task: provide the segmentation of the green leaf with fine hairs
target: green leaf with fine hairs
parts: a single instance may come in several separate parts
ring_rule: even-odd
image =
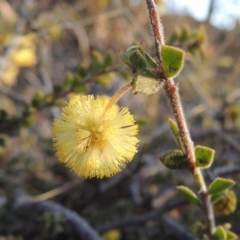
[[[166,45],[163,45],[161,49],[161,54],[162,60],[166,73],[167,76],[170,77],[175,77],[179,74],[183,67],[184,63],[185,56],[185,52],[182,50],[178,48]]]
[[[120,51],[119,54],[120,60],[124,63],[130,66],[131,66],[131,65],[128,58],[128,54],[122,51]]]
[[[145,57],[139,49],[140,49],[139,47],[135,50],[131,50],[129,53],[129,54],[128,58],[131,65],[132,66],[137,69],[140,69],[147,68],[148,65]],[[133,47],[135,47],[134,45]]]
[[[188,164],[186,155],[180,150],[173,150],[166,153],[161,156],[160,155],[160,160],[167,168],[175,170],[178,170],[187,168]]]
[[[132,84],[132,91],[134,94],[138,93],[146,95],[150,95],[156,93],[164,84],[161,80],[157,79],[156,74],[147,69],[138,69],[133,79]]]
[[[214,240],[227,240],[227,235],[226,231],[223,226],[218,226],[215,231],[213,235],[212,235]]]
[[[135,45],[132,46],[127,49],[128,54],[135,52],[136,50],[140,50],[140,47]]]
[[[204,146],[196,146],[195,150],[196,162],[196,166],[200,168],[209,168],[211,165],[213,161],[215,153],[215,150],[212,149]]]
[[[154,69],[157,69],[158,65],[156,61],[147,53],[144,51],[143,50],[140,46],[139,49],[139,50],[141,53],[145,58],[147,62],[149,68],[150,67]]]
[[[183,152],[185,152],[184,146],[182,141],[180,135],[178,127],[176,123],[173,119],[169,118],[168,121],[169,125],[175,140],[178,146],[182,151]]]
[[[235,185],[235,181],[231,180],[232,179],[228,179],[219,177],[215,179],[210,185],[208,189],[208,193],[211,195],[220,194],[218,193],[224,192],[224,191],[229,189]]]
[[[188,200],[192,203],[196,205],[197,206],[201,207],[201,203],[200,200],[199,200],[197,195],[189,188],[185,186],[177,186],[178,191]]]

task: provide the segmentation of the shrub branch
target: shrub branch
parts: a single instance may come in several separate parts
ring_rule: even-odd
[[[206,219],[206,223],[207,233],[210,239],[215,230],[215,223],[213,209],[211,202],[210,197],[207,192],[207,187],[201,171],[195,164],[195,157],[194,144],[191,138],[183,110],[179,93],[178,86],[174,82],[173,78],[166,77],[166,72],[162,63],[160,54],[161,46],[164,45],[164,38],[163,29],[161,26],[160,17],[154,2],[154,0],[146,0],[151,25],[155,41],[156,50],[156,54],[158,58],[159,62],[159,67],[162,74],[165,80],[165,84],[164,88],[171,107],[172,111],[177,123],[180,133],[181,138],[184,144],[185,152],[188,162],[188,168],[192,175],[194,179],[201,199],[202,205],[202,209],[204,213]]]

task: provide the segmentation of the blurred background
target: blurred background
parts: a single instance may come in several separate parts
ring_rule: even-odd
[[[140,150],[133,160],[122,172],[111,178],[97,179],[83,179],[77,176],[56,159],[51,138],[53,119],[58,116],[63,105],[71,94],[103,94],[112,95],[132,77],[131,71],[119,61],[118,51],[124,51],[133,44],[140,45],[154,57],[154,43],[150,28],[145,0],[43,0],[39,1],[27,0],[0,0],[0,240],[83,239],[98,239],[97,234],[107,240],[195,239],[190,234],[201,236],[203,229],[203,214],[197,208],[185,201],[176,189],[176,185],[185,184],[194,190],[194,184],[188,171],[171,171],[164,167],[158,159],[160,155],[177,147],[170,133],[167,120],[172,116],[167,100],[162,90],[152,96],[134,95],[129,91],[118,103],[128,107],[135,116],[140,127]],[[216,150],[215,160],[212,167],[204,173],[209,184],[216,176],[225,176],[239,182],[240,176],[240,44],[240,1],[209,0],[202,1],[156,0],[164,28],[166,43],[182,48],[186,53],[186,61],[183,71],[175,80],[179,85],[185,112],[195,144],[207,146]],[[229,223],[233,232],[240,234],[240,209],[238,204],[236,212],[226,216],[216,216],[217,224]],[[233,189],[239,199],[240,193],[239,183]],[[84,231],[90,233],[88,237],[82,235]]]

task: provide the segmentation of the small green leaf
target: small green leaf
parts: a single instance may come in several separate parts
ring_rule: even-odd
[[[33,99],[32,100],[32,106],[34,107],[38,107],[44,100],[44,96],[42,92],[38,91],[35,95]]]
[[[177,188],[184,197],[192,203],[196,205],[197,206],[201,207],[201,203],[197,196],[192,190],[185,186],[177,186]]]
[[[129,81],[133,78],[132,77],[128,72],[121,70],[120,69],[119,74],[125,79],[123,80]]]
[[[215,153],[215,150],[212,149],[204,146],[196,146],[195,150],[196,162],[196,166],[200,168],[209,168],[211,165],[213,161]]]
[[[145,57],[139,49],[140,49],[139,47],[135,50],[131,50],[129,53],[129,54],[128,58],[131,65],[132,66],[137,69],[147,68],[148,65]],[[134,45],[131,49],[134,47],[135,47]]]
[[[107,55],[105,56],[103,64],[103,68],[107,68],[111,66],[113,63],[114,58],[113,55],[112,51],[108,51]]]
[[[234,233],[230,231],[226,231],[227,235],[227,236],[226,240],[237,240],[238,238],[238,236]]]
[[[155,69],[159,68],[158,67],[158,64],[157,63],[149,54],[145,52],[144,55],[145,53],[145,58],[149,66]]]
[[[121,51],[120,50],[119,55],[121,61],[129,66],[131,66],[131,65],[128,58],[128,54],[124,53],[126,52]]]
[[[62,92],[64,87],[62,85],[58,84],[56,85],[54,85],[53,90],[54,94],[57,95]]]
[[[147,125],[148,121],[148,119],[146,118],[138,118],[140,119],[136,119],[138,120],[136,121],[139,126],[143,126]]]
[[[188,165],[187,159],[185,154],[180,150],[173,150],[169,152],[168,152],[161,156],[160,155],[160,160],[167,168],[175,170],[178,170],[186,168]]]
[[[154,73],[147,69],[138,69],[133,79],[132,86],[132,91],[134,94],[138,93],[146,95],[150,95],[156,93],[164,84],[161,80],[157,79],[156,75]]]
[[[97,78],[97,80],[98,84],[104,87],[108,87],[111,82],[112,82],[114,75],[114,73],[110,72],[108,73],[103,75]]]
[[[83,93],[87,91],[88,89],[88,87],[86,85],[80,84],[79,85],[74,87],[73,91],[76,93]]]
[[[67,72],[64,78],[64,80],[63,85],[65,90],[68,89],[70,89],[72,87],[74,76],[71,72]]]
[[[210,185],[208,189],[208,193],[211,195],[217,194],[231,188],[231,187],[235,185],[235,181],[233,181],[233,180],[219,177],[215,179]]]
[[[132,53],[136,51],[139,51],[140,49],[141,48],[135,45],[132,46],[127,49],[128,54]]]
[[[169,118],[168,120],[170,127],[171,130],[173,134],[175,140],[178,146],[182,151],[183,152],[185,152],[184,146],[182,141],[180,135],[178,127],[176,123],[173,119]]]
[[[220,200],[224,194],[224,192],[220,192],[220,193],[212,195],[211,196],[211,202],[214,203]]]
[[[81,66],[78,70],[77,73],[81,79],[82,78],[83,78],[87,76],[88,72],[89,71],[85,68]]]
[[[161,55],[166,74],[169,77],[176,77],[180,72],[181,71],[184,64],[185,52],[178,48],[173,47],[171,46],[163,45],[161,49]]]
[[[215,231],[213,235],[214,240],[227,240],[227,235],[226,231],[223,226],[218,226]]]

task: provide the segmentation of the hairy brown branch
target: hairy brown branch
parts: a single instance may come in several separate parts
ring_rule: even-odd
[[[199,193],[203,206],[203,211],[206,219],[207,231],[209,238],[211,238],[211,236],[215,230],[215,223],[212,205],[210,199],[210,197],[207,192],[207,187],[205,182],[201,171],[195,164],[195,158],[194,145],[190,135],[183,110],[179,93],[178,88],[175,84],[172,78],[168,78],[165,73],[165,69],[159,57],[160,63],[159,62],[160,69],[164,75],[165,81],[165,85],[164,89],[165,91],[178,126],[181,138],[183,142],[188,161],[188,165],[189,170],[192,174],[198,189]],[[149,17],[152,28],[156,46],[156,53],[158,57],[160,50],[161,52],[161,46],[164,44],[163,39],[163,32],[161,28],[160,18],[155,5],[154,0],[146,0],[147,5],[149,13]]]

